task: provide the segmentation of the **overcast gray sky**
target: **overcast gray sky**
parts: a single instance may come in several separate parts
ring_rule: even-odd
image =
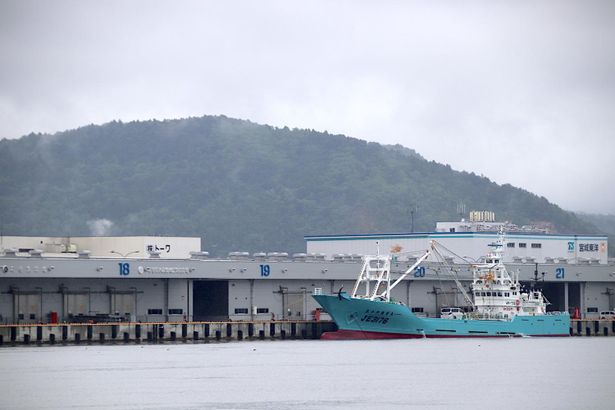
[[[389,144],[400,143],[430,159],[530,190],[570,210],[615,214],[615,1],[308,1],[167,1],[0,1],[0,138],[16,138],[31,132],[51,132],[114,120],[157,119],[220,114],[278,126],[311,128]]]

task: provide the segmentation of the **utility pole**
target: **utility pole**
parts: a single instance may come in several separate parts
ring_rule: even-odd
[[[411,204],[410,208],[411,226],[411,231],[413,234],[415,229],[414,220],[414,216],[416,212],[417,214],[418,208],[418,206],[414,204]]]

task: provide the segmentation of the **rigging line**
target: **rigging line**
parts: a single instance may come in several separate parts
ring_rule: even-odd
[[[455,271],[449,264],[444,257],[437,248],[437,246],[442,246],[437,242],[433,240],[433,244],[432,248],[434,251],[442,261],[442,264],[447,268],[456,284],[459,290],[462,294],[467,303],[474,308],[476,308],[472,300],[467,293],[465,289],[461,283]],[[447,248],[442,247],[445,249]]]
[[[441,288],[445,300],[446,306],[451,306],[450,302],[448,298],[447,292],[445,291],[442,279],[439,274],[439,267],[437,267],[433,269],[438,279],[440,286],[440,290]],[[435,255],[436,253],[436,260],[437,258],[439,263],[440,262],[439,257],[440,256],[438,252],[436,250]],[[434,292],[437,297],[437,292],[435,288],[434,287]]]
[[[444,296],[447,306],[451,306],[449,301],[447,292],[444,290],[444,286],[441,278],[439,274],[439,270],[440,268],[439,267],[434,269],[435,272],[440,284],[440,287],[443,291]],[[444,259],[442,255],[436,250],[434,249],[436,258],[438,263],[442,265],[444,265]]]
[[[475,260],[471,260],[467,257],[463,257],[457,254],[446,247],[439,242],[438,242],[434,240],[433,242],[440,248],[441,248],[452,255],[455,256],[465,262],[469,264],[472,264],[477,262]]]
[[[394,252],[394,254],[399,255],[409,255],[416,256],[421,255],[426,251],[424,250],[416,250],[412,251],[406,251]]]

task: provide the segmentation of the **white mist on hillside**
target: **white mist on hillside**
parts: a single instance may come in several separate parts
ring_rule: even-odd
[[[110,235],[113,226],[113,222],[107,219],[96,219],[87,221],[87,225],[90,231],[90,234],[96,236],[105,236]]]

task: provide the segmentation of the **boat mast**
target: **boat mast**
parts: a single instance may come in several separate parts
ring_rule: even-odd
[[[391,291],[430,255],[431,251],[427,250],[424,254],[393,283],[391,285],[390,276],[390,256],[386,255],[370,256],[365,256],[361,272],[353,288],[352,297],[373,300],[378,299],[390,301]],[[364,292],[360,292],[363,285]],[[373,286],[370,282],[374,282]]]

